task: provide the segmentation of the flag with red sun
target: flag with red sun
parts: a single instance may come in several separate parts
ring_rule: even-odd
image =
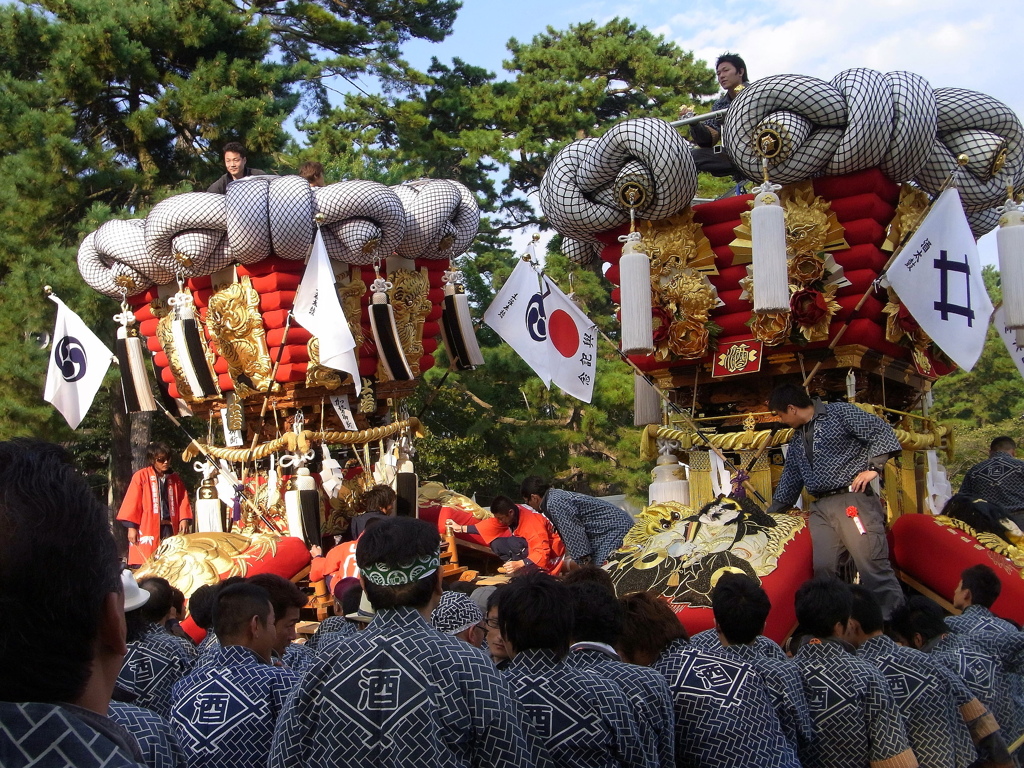
[[[549,343],[549,370],[552,382],[568,394],[586,403],[591,402],[597,361],[597,335],[596,326],[574,302],[560,290],[557,285],[546,274],[543,278],[543,297]]]

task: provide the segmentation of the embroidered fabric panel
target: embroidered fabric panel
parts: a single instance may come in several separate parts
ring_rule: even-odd
[[[719,646],[716,652],[728,658],[738,658],[753,667],[763,680],[785,736],[799,756],[804,755],[814,738],[814,729],[799,673],[794,663],[784,655],[779,647],[769,639],[759,636],[753,645],[741,645]],[[760,640],[766,641],[761,645]]]
[[[756,755],[758,768],[799,768],[800,762],[784,734],[763,682],[754,669],[744,662],[688,647],[684,641],[675,640],[652,666],[667,679],[673,698],[676,724],[676,752],[678,765],[708,768],[727,768],[738,765],[751,765],[751,756]]]
[[[928,655],[917,650],[898,645],[885,635],[868,640],[859,650],[858,657],[867,660],[882,672],[902,714],[911,746],[920,764],[929,768],[955,768],[972,764],[977,756],[969,731],[959,711],[961,694],[950,685],[950,679]]]
[[[212,663],[188,675],[174,686],[171,718],[180,746],[187,756],[189,768],[245,768],[266,763],[277,719],[298,678],[293,672],[266,664],[250,649],[239,646],[228,646],[220,649]]]
[[[476,649],[459,640],[438,633],[410,608],[379,611],[367,629],[329,650],[323,648],[306,672],[279,720],[269,764],[273,768],[334,768],[343,754],[346,768],[376,768],[381,765],[453,768],[468,765],[486,765],[501,768],[518,768],[535,764],[539,751],[535,735],[523,727],[523,714],[490,661]]]
[[[931,648],[933,658],[960,676],[969,688],[993,715],[999,724],[1006,742],[1010,744],[1024,733],[1024,714],[1013,698],[1013,673],[1019,675],[1022,669],[1021,645],[1024,641],[1024,633],[1013,637],[1007,633],[976,633],[969,636],[954,632],[939,639]]]
[[[805,768],[830,768],[837,765],[865,765],[895,758],[910,749],[902,717],[886,680],[875,666],[850,654],[837,642],[804,645],[794,657],[801,679],[815,729],[815,739],[805,755],[800,755]]]
[[[90,727],[86,723],[53,704],[0,702],[0,764],[7,768],[36,768],[40,766],[73,766],[77,768],[139,768],[139,765],[102,734]]]
[[[633,519],[626,511],[608,502],[588,496],[557,489],[548,489],[542,504],[543,511],[551,520],[564,543],[567,551],[573,559],[579,561],[587,557],[597,566],[606,562],[610,553],[622,545],[625,535],[633,527]]]
[[[194,658],[177,639],[154,624],[140,640],[130,644],[118,681],[124,688],[135,691],[138,697],[134,703],[138,706],[147,708],[167,719],[170,715],[172,686],[191,670]]]
[[[657,765],[657,756],[651,746],[643,743],[629,704],[620,688],[592,673],[569,666],[548,650],[534,649],[518,653],[504,672],[513,694],[522,704],[536,731],[556,765],[568,768],[611,768],[619,766],[646,766],[652,768]]]
[[[971,467],[965,475],[960,488],[960,493],[983,499],[999,506],[1010,513],[1024,509],[1024,462],[999,451],[991,457]]]
[[[144,708],[121,702],[111,701],[108,713],[110,718],[124,727],[138,742],[146,761],[148,768],[185,768],[186,761],[169,722],[155,713]]]
[[[566,659],[566,663],[573,667],[591,672],[617,685],[630,703],[644,749],[649,754],[653,751],[658,757],[657,764],[663,768],[675,768],[675,723],[671,696],[664,678],[654,670],[616,660],[599,651],[582,649],[572,651]]]

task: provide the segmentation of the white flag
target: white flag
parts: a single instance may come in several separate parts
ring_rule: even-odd
[[[44,394],[44,400],[52,404],[64,417],[72,429],[77,429],[89,409],[111,363],[112,353],[81,319],[56,296],[51,294],[49,298],[57,304],[58,310]]]
[[[357,396],[362,388],[354,340],[335,288],[335,277],[321,234],[318,228],[310,257],[294,299],[293,313],[296,322],[318,338],[320,362],[323,366],[351,374]]]
[[[1006,326],[1004,314],[1002,307],[995,311],[993,321],[1000,336],[1010,356],[1013,360],[1020,374],[1024,378],[1024,331],[1011,330]]]
[[[545,275],[543,281],[544,291],[543,300],[549,344],[549,366],[554,384],[570,395],[584,402],[591,403],[597,360],[597,337],[596,326],[572,300],[562,292],[555,282]]]
[[[886,274],[889,282],[918,324],[951,359],[965,371],[971,371],[983,349],[993,308],[983,282],[977,247],[962,207],[958,191],[952,187],[943,192]]]
[[[538,274],[529,263],[519,260],[512,273],[484,314],[484,322],[515,350],[543,381],[546,387],[550,387],[551,378],[545,309]]]

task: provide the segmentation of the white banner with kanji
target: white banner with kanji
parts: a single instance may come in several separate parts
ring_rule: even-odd
[[[597,335],[596,326],[576,304],[548,277],[544,276],[543,281],[544,293],[543,298],[550,344],[549,355],[552,382],[568,394],[584,402],[591,403],[596,369]]]
[[[549,351],[545,310],[540,288],[540,278],[536,270],[526,261],[520,260],[484,314],[484,322],[515,350],[543,381],[546,387],[550,387]]]
[[[958,191],[952,187],[941,194],[918,229],[912,236],[886,273],[886,277],[901,301],[921,327],[958,366],[968,372],[973,368],[983,349],[993,308],[983,282],[977,247],[962,207]]]

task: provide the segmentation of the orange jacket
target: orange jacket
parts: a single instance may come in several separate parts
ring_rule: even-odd
[[[134,474],[119,509],[117,520],[130,523],[139,529],[139,544],[129,548],[129,564],[140,564],[151,555],[160,542],[160,523],[161,511],[159,497],[159,482],[153,467],[145,467]],[[193,516],[187,491],[180,477],[175,473],[167,473],[166,480],[171,527],[176,534],[181,520],[191,520]]]
[[[519,519],[515,529],[511,530],[503,525],[495,518],[488,518],[474,522],[480,536],[489,544],[495,539],[503,536],[514,535],[524,538],[528,545],[528,560],[547,572],[554,574],[560,570],[565,552],[564,544],[550,522],[545,516],[522,505],[518,505]]]

